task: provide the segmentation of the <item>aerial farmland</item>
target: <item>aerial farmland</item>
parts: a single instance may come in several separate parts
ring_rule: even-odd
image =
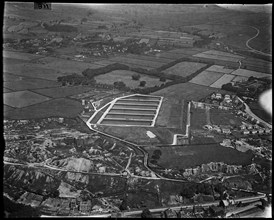
[[[242,210],[258,204],[264,208],[271,205],[272,178],[272,122],[271,117],[261,105],[261,95],[272,88],[272,73],[271,34],[267,31],[271,25],[269,21],[269,12],[265,9],[258,14],[253,11],[228,9],[215,4],[195,5],[175,4],[103,4],[6,2],[4,9],[3,42],[3,110],[4,145],[3,169],[4,211],[5,217],[103,217],[180,217],[219,218],[230,217],[236,213],[245,214]]]

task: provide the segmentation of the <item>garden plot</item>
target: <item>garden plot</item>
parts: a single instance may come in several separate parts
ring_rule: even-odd
[[[199,74],[191,80],[189,82],[201,85],[209,86],[210,85],[219,79],[223,76],[223,73],[222,73],[207,71],[208,70],[204,71]]]
[[[39,103],[50,100],[50,98],[40,95],[30,91],[20,91],[16,92],[4,93],[4,104],[5,104],[12,107],[20,108],[28,106]]]
[[[229,57],[222,56],[218,55],[210,54],[200,53],[192,56],[197,57],[211,59],[220,60],[224,61],[237,62],[240,60],[239,58]]]
[[[251,76],[260,78],[263,77],[267,77],[272,78],[272,75],[264,73],[253,71],[248,70],[244,69],[238,69],[234,71],[231,74],[239,76],[250,77],[251,77]]]
[[[138,74],[141,76],[139,80],[134,80],[132,79],[132,75],[136,74],[136,72],[125,70],[115,70],[108,73],[99,75],[95,77],[96,82],[101,83],[113,85],[113,83],[119,80],[120,80],[126,84],[126,86],[130,87],[131,88],[138,88],[140,84],[140,81],[146,81],[146,83],[145,87],[152,87],[161,85],[163,82],[160,81],[159,78],[142,74]],[[169,81],[171,80],[167,80],[167,82]]]
[[[228,74],[234,71],[234,69],[229,69],[224,67],[224,66],[217,65],[213,65],[206,69],[208,71],[218,72],[221,73]]]
[[[232,58],[243,59],[244,57],[237,55],[225,52],[213,50],[211,50],[203,52],[203,54],[207,54],[219,56],[232,57]]]
[[[210,87],[217,88],[221,88],[222,86],[223,85],[231,82],[235,76],[233,75],[228,74],[224,74],[224,75],[212,84],[211,83]]]
[[[193,62],[181,62],[163,71],[164,73],[169,74],[185,77],[188,76],[206,66],[206,64]]]

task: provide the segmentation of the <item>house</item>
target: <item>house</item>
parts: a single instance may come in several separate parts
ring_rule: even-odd
[[[216,93],[216,97],[214,98],[218,99],[222,99],[222,95],[220,93]]]
[[[143,43],[148,44],[149,43],[149,39],[146,39],[144,38],[142,39],[137,43],[142,44]]]
[[[242,130],[246,130],[246,126],[243,124],[241,125],[240,126],[241,131]]]
[[[264,130],[260,128],[258,131],[259,134],[263,134],[264,132]]]
[[[252,130],[251,133],[253,134],[257,134],[258,131],[256,130]]]
[[[219,204],[219,206],[225,208],[229,206],[230,204],[228,200],[221,200]]]
[[[223,128],[222,131],[224,134],[230,134],[231,132],[231,130],[227,128]]]
[[[244,131],[242,132],[245,136],[246,135],[250,134],[250,131],[246,130],[242,130]]]
[[[211,99],[215,99],[216,97],[215,93],[212,93],[211,98]]]

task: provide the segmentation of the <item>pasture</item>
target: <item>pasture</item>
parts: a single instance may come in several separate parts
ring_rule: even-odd
[[[85,92],[92,90],[92,88],[88,86],[69,86],[65,87],[61,87],[51,88],[40,89],[32,90],[39,94],[54,98],[61,98],[74,95]]]
[[[216,109],[212,108],[214,109],[210,109],[210,119],[212,124],[217,125],[225,125],[236,126],[240,126],[242,121],[240,117],[236,115],[231,111]]]
[[[14,90],[14,91],[27,90],[42,88],[46,88],[57,87],[60,85],[56,82],[42,79],[30,78],[22,77],[18,77],[15,79],[4,82],[4,87]]]
[[[50,98],[46,97],[30,91],[20,91],[16,92],[4,93],[4,98],[3,96],[4,101],[4,105],[5,104],[12,107],[20,108],[43,102],[50,100]]]
[[[221,88],[222,86],[223,85],[231,82],[235,76],[233,75],[227,74],[225,74],[216,81],[210,85],[210,87],[217,88]]]
[[[7,112],[5,116],[6,118],[11,119],[35,119],[39,118],[56,117],[68,117],[72,118],[77,117],[79,113],[83,110],[82,106],[80,102],[65,98],[61,98],[59,99],[54,99],[38,104],[37,104],[20,109],[15,109]]]
[[[213,72],[206,70],[200,73],[195,77],[191,80],[189,82],[201,85],[208,86],[210,85],[223,76],[223,73]]]
[[[194,73],[202,68],[206,66],[206,64],[193,62],[181,62],[163,71],[164,73],[169,74],[185,77],[190,75]]]
[[[203,54],[207,54],[219,56],[230,57],[235,58],[242,59],[245,57],[237,55],[234,54],[221,51],[211,50],[210,50],[208,51],[203,52]]]
[[[163,82],[160,81],[159,78],[142,74],[138,74],[141,76],[139,80],[134,80],[132,79],[132,75],[136,74],[136,72],[125,70],[115,70],[108,73],[99,75],[95,77],[96,82],[101,83],[109,84],[113,85],[113,83],[117,81],[121,81],[125,83],[126,85],[127,86],[131,88],[138,88],[140,83],[140,81],[146,81],[145,87],[152,87],[161,85]],[[166,80],[166,82],[170,81],[171,80]]]
[[[205,145],[199,145],[177,146],[172,146],[157,148],[157,149],[161,150],[162,154],[157,164],[168,169],[184,169],[198,166],[202,164],[213,162],[223,162],[227,164],[240,165],[246,165],[250,164],[253,156],[252,153],[246,153],[240,152],[234,149],[230,148],[223,147],[217,144],[207,144]],[[153,155],[153,151],[156,149],[146,149],[149,153],[150,156]]]
[[[203,98],[204,98],[214,92],[217,92],[221,90],[205,86],[199,85],[193,83],[187,82],[189,83],[182,83],[170,86],[160,90],[153,93],[152,94],[152,95],[156,95],[163,96],[167,98],[174,97],[179,100],[180,99],[189,100],[198,101]]]
[[[13,92],[13,90],[5,88],[4,86],[3,88],[3,92],[5,93],[9,92]]]
[[[171,62],[171,60],[166,58],[162,58],[157,56],[151,56],[143,55],[127,54],[126,57],[127,57],[140,60],[151,61],[156,62],[160,62],[164,64],[166,64],[170,62]]]

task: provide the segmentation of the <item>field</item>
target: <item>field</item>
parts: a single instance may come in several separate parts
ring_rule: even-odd
[[[148,61],[160,62],[164,64],[166,64],[170,62],[171,62],[171,60],[166,58],[161,58],[157,56],[152,56],[142,55],[128,54],[125,56],[133,59],[145,60]]]
[[[237,116],[230,111],[215,109],[210,109],[210,119],[212,124],[217,125],[224,125],[239,126],[243,123],[240,122],[242,121],[240,117]]]
[[[213,54],[201,53],[194,55],[194,57],[206,58],[209,59],[220,60],[224,61],[237,62],[241,59],[238,58],[225,56]]]
[[[127,86],[131,88],[138,88],[140,83],[140,81],[146,81],[146,83],[145,87],[152,87],[161,85],[163,82],[160,81],[159,78],[146,75],[142,74],[138,74],[141,76],[139,80],[134,80],[132,79],[132,75],[136,74],[135,72],[126,70],[116,70],[105,74],[101,74],[101,75],[95,77],[96,82],[100,83],[104,83],[113,85],[113,83],[120,80],[121,81],[125,83],[126,85]]]
[[[223,84],[226,84],[232,81],[235,76],[233,75],[228,74],[224,74],[223,76],[216,81],[210,85],[210,87],[217,88],[221,88]]]
[[[172,146],[157,148],[157,149],[161,150],[163,157],[162,155],[158,161],[159,165],[168,169],[171,168],[184,169],[197,166],[203,164],[211,162],[223,162],[227,164],[244,165],[250,164],[253,156],[249,153],[243,153],[231,148],[223,147],[217,144],[208,144],[206,145],[200,145],[178,146]],[[154,149],[146,149],[149,153],[150,156],[156,148]]]
[[[174,96],[173,98],[169,97],[171,98],[163,98],[162,104],[160,109],[159,112],[158,116],[156,120],[155,125],[160,127],[177,128],[184,130],[185,128],[182,121],[183,114],[183,110],[185,103],[184,104],[183,100],[177,100]]]
[[[8,62],[10,63],[5,63],[4,67],[4,71],[7,75],[11,73],[12,74],[28,77],[45,79],[50,80],[56,81],[57,77],[67,75],[72,73],[63,73],[57,70],[53,69],[49,69],[41,67],[41,65],[29,63],[15,64],[12,62]]]
[[[48,69],[53,69],[58,70],[61,72],[79,73],[79,74],[86,69],[89,68],[95,69],[96,68],[102,67],[104,65],[101,65],[90,63],[76,61],[63,59],[58,58],[54,57],[48,57],[40,59],[39,58],[39,62],[41,62],[40,66],[42,66]]]
[[[164,73],[169,74],[176,75],[184,77],[188,76],[206,66],[206,64],[191,62],[181,62],[163,71]]]
[[[69,86],[67,87],[59,87],[55,88],[37,89],[32,91],[36,91],[35,92],[49,97],[56,98],[61,98],[74,95],[85,92],[94,89],[88,86]]]
[[[20,109],[16,109],[6,112],[6,113],[5,117],[11,119],[34,119],[38,118],[57,117],[75,117],[82,111],[82,107],[80,102],[69,99],[63,98],[59,98],[61,99],[55,99],[45,102]]]
[[[263,77],[267,77],[272,78],[272,75],[271,74],[267,74],[259,72],[253,71],[242,69],[238,69],[234,71],[231,74],[239,76],[249,77],[252,76],[260,78]]]
[[[191,80],[189,82],[201,85],[208,86],[210,85],[223,76],[223,74],[222,73],[207,71],[209,70],[206,70],[200,73],[195,77]]]
[[[14,90],[8,89],[4,87],[3,90],[4,93],[10,92],[14,92],[12,91]]]
[[[152,95],[157,95],[167,97],[165,98],[175,97],[178,99],[190,100],[197,101],[207,96],[213,92],[218,92],[219,90],[217,89],[204,86],[191,83],[187,82],[189,83],[182,83],[174,85],[168,87],[152,93]]]
[[[36,55],[28,53],[11,51],[3,51],[3,57],[5,58],[9,58],[22,60],[29,61],[35,59],[41,58],[44,57],[40,55]]]
[[[12,107],[20,108],[35,104],[50,100],[50,98],[34,93],[30,91],[20,91],[16,92],[4,93],[4,104],[8,105]]]
[[[161,62],[145,60],[135,59],[137,58],[132,58],[124,56],[121,56],[117,57],[111,58],[108,60],[120,63],[131,66],[133,65],[136,66],[143,67],[147,69],[152,69],[157,68],[163,65],[163,63]]]
[[[191,121],[190,126],[191,124],[191,129],[202,129],[203,126],[207,124],[208,124],[207,121],[206,113],[204,109],[197,109],[199,108],[195,109],[191,108]]]
[[[31,78],[23,77],[16,77],[16,79],[14,75],[15,80],[9,80],[4,82],[4,87],[16,91],[31,89],[54,87],[58,87],[60,85],[56,82],[42,79]]]
[[[202,53],[205,54],[212,55],[221,56],[235,58],[239,59],[243,59],[245,57],[237,55],[225,52],[213,50],[208,50],[210,51],[206,51]]]
[[[215,65],[213,65],[211,66],[205,70],[208,71],[216,72],[229,74],[230,73],[233,71],[234,71],[234,69],[230,69],[226,68],[223,66]]]
[[[135,127],[115,126],[104,126],[98,125],[97,128],[98,130],[117,137],[128,141],[139,145],[143,145],[168,144],[172,144],[173,140],[173,136],[174,134],[172,130],[172,129],[163,128],[155,127],[139,127],[133,126]],[[147,133],[149,131],[155,135],[156,137],[153,138],[149,137]]]

